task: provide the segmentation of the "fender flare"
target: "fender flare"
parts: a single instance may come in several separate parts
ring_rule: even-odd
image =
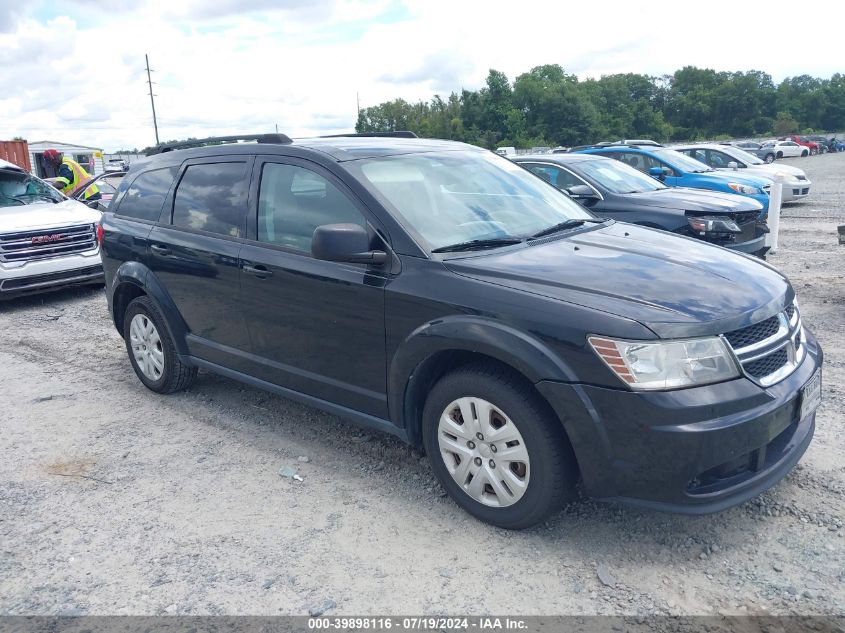
[[[406,429],[415,419],[408,393],[425,362],[439,352],[452,351],[472,352],[488,356],[512,367],[534,384],[542,380],[553,380],[563,382],[577,382],[576,376],[568,364],[538,339],[516,328],[488,318],[471,315],[461,315],[437,319],[424,324],[409,334],[400,345],[391,362],[388,372],[388,401],[390,417],[397,425]]]
[[[118,269],[115,275],[111,297],[115,297],[121,287],[127,284],[135,285],[154,301],[164,317],[167,328],[178,354],[185,356],[189,355],[186,339],[189,329],[169,294],[153,272],[145,265],[136,261],[125,261]],[[118,323],[119,316],[115,313],[115,306],[111,304],[112,317],[120,332],[122,324]]]

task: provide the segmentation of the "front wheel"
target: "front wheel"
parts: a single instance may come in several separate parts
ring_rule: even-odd
[[[423,442],[435,475],[456,503],[471,514],[485,522],[507,529],[522,529],[537,524],[559,510],[572,498],[578,473],[574,455],[559,421],[526,380],[506,369],[491,365],[471,365],[446,375],[432,388],[423,411]]]
[[[768,153],[770,154],[766,154],[764,159],[765,163],[769,164],[773,162],[774,162],[775,158],[774,154]]]
[[[818,154],[818,150],[813,148],[813,149],[810,150],[810,154],[812,155],[816,155]]]
[[[807,157],[809,153],[807,150],[803,150],[801,153],[801,157]]]
[[[783,155],[782,151],[778,151],[777,153],[777,157],[778,159],[783,158]]]
[[[187,388],[197,375],[197,368],[185,365],[179,358],[172,340],[164,322],[164,318],[154,303],[146,295],[135,299],[130,303],[124,315],[124,338],[131,365],[141,382],[149,389],[158,393],[166,394]]]

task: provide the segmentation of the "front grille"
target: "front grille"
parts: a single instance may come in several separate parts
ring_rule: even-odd
[[[780,325],[777,315],[766,320],[748,327],[730,332],[725,335],[732,347],[736,350],[762,341],[776,334]]]
[[[785,348],[758,360],[750,362],[744,365],[745,372],[756,378],[763,378],[777,371],[787,364],[788,360],[788,356]]]
[[[803,360],[806,353],[800,315],[795,305],[791,304],[780,313],[753,325],[726,333],[724,337],[731,346],[746,376],[766,387],[774,384],[790,375]]]
[[[749,223],[756,223],[759,213],[755,211],[747,212],[737,213],[733,214],[733,218],[737,224],[737,225],[741,227]]]
[[[96,248],[96,238],[95,227],[92,223],[62,228],[55,228],[4,234],[0,235],[0,262],[24,262],[57,257],[82,252]]]
[[[801,195],[807,195],[809,191],[809,188],[803,188],[801,191]]]
[[[763,194],[770,195],[771,185],[766,185],[762,187]]]

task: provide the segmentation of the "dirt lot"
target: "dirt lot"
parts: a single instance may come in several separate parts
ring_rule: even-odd
[[[837,246],[836,225],[845,222],[845,153],[789,160],[806,170],[814,186],[810,200],[784,209],[780,251],[769,259],[793,279],[806,323],[816,332],[826,352],[824,394],[815,440],[796,471],[763,497],[716,516],[688,518],[581,501],[536,530],[514,533],[491,528],[470,518],[445,497],[423,459],[389,436],[366,432],[326,414],[203,372],[191,391],[163,398],[148,392],[132,374],[122,342],[108,320],[102,289],[77,290],[0,305],[0,409],[0,614],[304,614],[321,604],[331,614],[511,613],[515,614],[842,613],[845,602],[845,473],[843,450],[845,386],[845,246]],[[299,469],[303,482],[281,478],[277,472],[286,465]]]

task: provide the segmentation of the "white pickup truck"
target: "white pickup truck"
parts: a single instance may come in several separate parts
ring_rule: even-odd
[[[64,196],[49,184],[11,163],[0,159],[0,300],[51,290],[70,285],[102,283],[103,276],[98,237],[98,224],[102,215],[99,211]]]

